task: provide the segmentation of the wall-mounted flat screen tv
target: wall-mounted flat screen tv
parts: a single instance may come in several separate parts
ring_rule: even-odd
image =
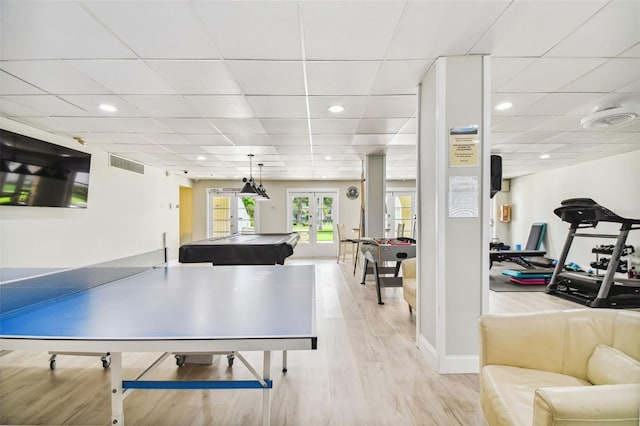
[[[86,208],[88,201],[88,191],[91,154],[71,149],[26,136],[0,129],[0,205],[55,207]]]

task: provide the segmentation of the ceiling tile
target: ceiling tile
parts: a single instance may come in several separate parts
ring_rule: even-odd
[[[176,95],[122,95],[123,99],[148,115],[158,117],[197,117],[199,112],[186,100],[182,96]]]
[[[271,145],[271,141],[268,135],[264,134],[227,134],[228,138],[230,139],[233,144],[244,146],[250,146]]]
[[[510,58],[493,57],[491,60],[491,86],[493,91],[500,91],[502,86],[536,61],[536,58],[522,58],[518,57],[514,58],[508,57]]]
[[[204,150],[206,146],[218,146],[216,147],[225,146],[233,146],[232,142],[225,136],[220,134],[181,134],[180,136],[193,145],[197,145],[203,147]]]
[[[35,117],[43,114],[38,111],[34,110],[23,105],[18,104],[8,99],[8,97],[0,97],[0,117]]]
[[[80,2],[50,1],[2,1],[2,8],[3,38],[5,34],[4,25],[10,23],[9,42],[18,42],[17,46],[11,46],[6,54],[2,53],[3,59],[48,59],[59,58],[64,59],[95,58],[98,51],[101,58],[134,58],[134,54],[106,28],[90,14]],[[50,53],[42,55],[42,50],[38,48],[31,50],[32,47],[38,45],[46,46]],[[26,36],[26,44],[21,39]],[[3,51],[6,44],[3,40]]]
[[[243,96],[213,96],[204,95],[200,96],[184,96],[202,116],[214,118],[250,118],[256,116]]]
[[[310,114],[312,118],[329,118],[333,119],[338,117],[343,118],[359,118],[363,115],[367,102],[367,96],[309,96],[309,102]],[[344,111],[337,113],[329,111],[328,108],[334,105],[340,105],[344,107]]]
[[[28,83],[14,77],[6,72],[0,71],[0,95],[21,95],[42,94],[47,93]],[[2,67],[1,63],[0,67]]]
[[[200,2],[195,2],[195,6],[204,24],[225,59],[254,59],[297,60],[302,59],[302,55],[297,2],[275,2],[253,1],[234,2],[230,1]]]
[[[30,95],[28,96],[7,96],[2,98],[2,102],[9,101],[23,106],[39,113],[36,115],[49,116],[85,116],[89,114],[84,110],[58,97],[50,95]]]
[[[640,2],[634,1],[615,1],[610,2],[582,25],[564,39],[548,52],[546,56],[573,57],[606,57],[615,56],[628,49],[640,40],[640,27],[639,23],[640,13]]]
[[[57,133],[62,132],[67,132],[70,126],[65,122],[65,118],[37,117],[23,117],[11,117],[12,120],[21,123],[46,131]]]
[[[567,92],[609,92],[626,86],[640,80],[640,59],[623,58],[616,58],[608,61],[604,64],[560,89],[560,91]]]
[[[246,134],[257,133],[266,133],[259,119],[251,118],[229,118],[227,119],[211,119],[211,123],[222,133],[242,133]]]
[[[307,114],[306,105],[306,101],[304,96],[248,96],[245,98],[257,116],[261,118],[306,118]]]
[[[0,68],[5,71],[16,76],[25,82],[51,94],[83,94],[87,93],[98,94],[110,94],[109,90],[75,69],[67,61],[47,60],[42,61],[6,61],[0,62]]]
[[[309,146],[310,142],[309,135],[307,134],[269,134],[270,138],[273,144],[276,146],[304,145]],[[314,143],[315,145],[315,138]]]
[[[416,114],[418,101],[416,95],[405,95],[401,96],[369,96],[367,103],[367,107],[362,117],[374,118],[385,117],[404,117],[408,118],[413,116]]]
[[[311,119],[311,129],[314,134],[327,134],[331,135],[342,134],[354,134],[360,120],[344,118],[346,119]]]
[[[421,81],[423,76],[433,63],[433,60],[395,60],[393,61],[387,61],[383,62],[377,75],[372,90],[372,94],[383,95],[416,94],[418,85]]]
[[[477,45],[473,48],[472,53],[490,53],[496,56],[540,56],[556,45],[558,41],[568,36],[586,20],[597,12],[607,2],[603,1],[519,1],[511,2],[506,10],[484,35]],[[480,2],[478,6],[484,6],[486,2]]]
[[[166,117],[164,118],[158,118],[158,121],[168,128],[177,133],[188,134],[214,134],[219,133],[210,120],[202,118],[172,118]]]
[[[538,131],[554,131],[558,132],[569,131],[576,131],[582,129],[580,123],[581,117],[577,116],[561,116],[554,119],[548,119],[551,117],[546,117],[547,121],[538,125],[533,124],[531,127]]]
[[[353,134],[314,134],[313,137],[314,151],[320,146],[324,146],[331,147],[330,149],[335,152],[335,146],[348,145],[350,144],[353,137]]]
[[[302,62],[250,61],[227,61],[228,66],[245,94],[248,95],[305,95]]]
[[[161,1],[145,2],[121,1],[123,2],[84,2],[85,6],[114,34],[121,40],[141,58],[152,58],[156,59],[167,58],[218,58],[219,54],[197,17],[192,11],[192,6],[187,2],[165,2]],[[70,21],[70,25],[76,24]]]
[[[302,2],[302,19],[304,31],[306,59],[311,60],[339,60],[382,59],[386,51],[404,7],[403,2],[369,2],[363,7],[364,2]]]
[[[389,142],[390,145],[396,145],[394,146],[403,145],[415,146],[417,143],[417,138],[416,134],[398,134],[394,136],[393,136]]]
[[[260,121],[265,131],[270,134],[308,134],[309,131],[307,119],[261,119]]]
[[[74,104],[88,112],[90,114],[95,116],[114,117],[147,117],[146,113],[140,110],[133,105],[127,102],[121,97],[114,95],[101,94],[103,95],[60,95],[59,97],[70,103]],[[115,107],[118,110],[114,112],[105,112],[98,107],[102,104],[107,104]]]
[[[519,112],[520,115],[565,115],[579,107],[586,104],[590,104],[603,95],[600,93],[553,93],[547,95],[543,98]]]
[[[502,117],[502,120],[491,128],[492,132],[525,132],[553,119],[547,116],[514,116],[512,117]]]
[[[640,58],[640,43],[639,41],[636,45],[622,53],[619,57],[639,58]]]
[[[146,63],[152,69],[170,86],[179,94],[192,94],[196,95],[205,93],[213,95],[218,94],[238,94],[242,93],[234,78],[225,63],[221,61],[207,60],[147,60]]]
[[[540,58],[512,79],[500,87],[500,92],[551,92],[563,87],[582,76],[588,73],[606,61],[604,59],[586,58]]]
[[[103,61],[64,61],[80,71],[92,79],[100,83],[116,94],[178,94],[144,62],[140,60],[105,60]]]
[[[406,118],[381,118],[371,119],[367,118],[361,120],[357,128],[357,133],[364,134],[369,133],[392,134],[399,132],[402,127],[406,124],[407,120]]]
[[[69,130],[75,131],[104,132],[115,133],[122,132],[155,133],[169,133],[171,130],[156,120],[149,118],[130,118],[126,117],[116,118],[75,117],[74,117],[65,117],[64,120],[70,126]]]
[[[481,2],[475,1],[457,1],[453,2],[435,1],[413,1],[407,3],[393,39],[386,54],[389,59],[431,59],[443,56],[463,55],[467,54],[477,41],[500,15],[510,2],[506,1]],[[491,53],[490,49],[479,53]]]
[[[343,62],[307,62],[308,87],[310,95],[369,95],[377,73],[380,66],[380,62],[374,61],[347,61]]]
[[[493,93],[491,99],[491,106],[493,107],[492,114],[493,117],[506,116],[521,115],[522,111],[526,110],[531,105],[548,95],[547,93]],[[509,102],[514,105],[509,110],[500,111],[496,110],[495,106],[505,102]]]
[[[134,133],[77,133],[77,136],[86,141],[89,145],[98,144],[149,144],[154,143],[143,136],[145,135]]]
[[[370,146],[377,145],[386,145],[390,138],[390,136],[386,134],[358,134],[353,137],[351,145],[366,145]]]

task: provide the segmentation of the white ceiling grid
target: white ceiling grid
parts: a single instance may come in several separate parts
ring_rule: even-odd
[[[413,179],[416,175],[416,85],[440,56],[492,54],[492,106],[509,100],[514,106],[506,111],[492,111],[491,150],[504,158],[504,177],[513,177],[640,149],[640,120],[612,128],[584,130],[579,119],[599,109],[616,105],[640,109],[640,2],[636,0],[586,0],[552,1],[519,0],[259,1],[125,1],[0,0],[0,114],[6,118],[67,137],[80,137],[90,145],[136,161],[197,178],[237,179],[249,173],[247,153],[255,154],[254,162],[264,163],[263,179],[358,179],[366,154],[386,153],[388,179]],[[111,114],[97,109],[104,102],[118,109]],[[342,113],[330,113],[327,107],[338,104],[345,107]]]

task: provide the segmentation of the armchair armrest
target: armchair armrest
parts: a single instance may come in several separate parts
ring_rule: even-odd
[[[627,425],[638,426],[640,409],[640,384],[623,384],[621,385],[604,385],[577,387],[556,387],[540,388],[535,391],[534,404],[534,426],[549,425],[563,426],[570,425],[582,425],[586,423],[605,423],[618,426]]]
[[[497,314],[483,315],[480,319],[480,367],[491,364],[506,365],[561,373],[564,347],[564,319],[561,312],[545,312],[530,314]]]

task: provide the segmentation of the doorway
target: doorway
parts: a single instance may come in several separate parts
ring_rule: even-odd
[[[388,231],[388,237],[406,237],[415,238],[416,227],[415,196],[415,191],[387,191],[386,204],[387,211],[386,214],[386,222],[385,227]]]
[[[253,197],[242,197],[236,192],[223,191],[223,190],[213,188],[207,190],[207,238],[222,237],[237,233],[256,233],[258,228],[257,219],[257,212],[258,204]]]
[[[338,216],[338,190],[336,189],[318,191],[292,190],[287,189],[288,232],[298,232],[300,236],[294,255],[298,257],[335,257],[337,252],[337,235],[335,231],[335,220]]]

